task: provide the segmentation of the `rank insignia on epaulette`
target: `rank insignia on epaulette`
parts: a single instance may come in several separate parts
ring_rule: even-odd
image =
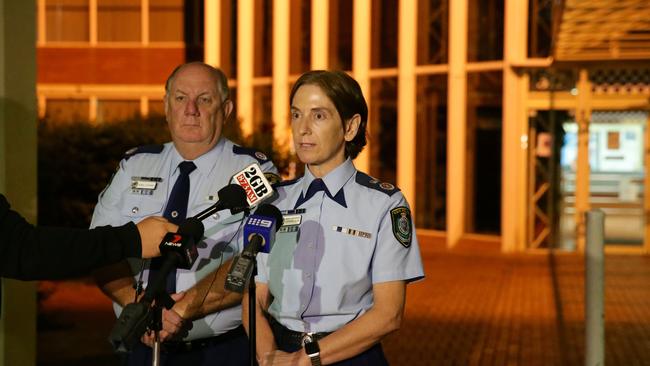
[[[276,184],[282,181],[282,178],[276,174],[275,174],[271,172],[265,172],[264,175],[265,177],[269,182],[272,185]]]
[[[257,151],[256,153],[255,151],[255,156],[260,160],[268,160],[268,157],[264,153]]]
[[[396,207],[390,211],[391,216],[392,228],[393,233],[398,242],[406,248],[410,247],[412,239],[412,223],[411,216],[409,208],[405,207]]]

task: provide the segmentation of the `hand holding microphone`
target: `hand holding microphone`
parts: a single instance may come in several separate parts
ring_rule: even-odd
[[[136,225],[141,239],[141,252],[142,258],[150,258],[160,256],[159,246],[167,232],[175,232],[178,230],[178,226],[169,222],[164,217],[147,217],[141,221]]]
[[[116,351],[122,352],[131,350],[152,323],[153,317],[152,305],[155,301],[157,305],[169,309],[174,305],[175,300],[166,293],[165,288],[167,275],[175,268],[191,268],[197,257],[196,243],[202,239],[204,232],[204,228],[201,220],[217,211],[226,209],[237,210],[243,207],[247,207],[246,195],[243,189],[236,185],[232,184],[223,188],[219,192],[219,202],[195,217],[186,219],[178,228],[178,232],[167,232],[159,246],[160,252],[164,259],[157,274],[148,285],[144,295],[138,303],[128,304],[123,310],[108,338]]]

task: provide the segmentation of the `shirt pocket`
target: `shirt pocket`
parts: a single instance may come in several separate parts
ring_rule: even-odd
[[[274,270],[278,270],[282,271],[293,267],[294,254],[298,244],[298,236],[297,232],[278,232],[275,237],[275,241],[271,244],[271,248],[268,260],[268,266]]]

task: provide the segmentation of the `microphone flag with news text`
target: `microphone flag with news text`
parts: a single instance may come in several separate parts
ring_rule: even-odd
[[[275,239],[275,234],[282,225],[283,220],[281,212],[274,206],[270,204],[262,204],[253,215],[249,216],[244,227],[244,233],[245,247],[241,255],[237,256],[233,262],[226,279],[225,289],[239,293],[243,293],[249,282],[254,268],[257,252],[262,251],[268,253]]]

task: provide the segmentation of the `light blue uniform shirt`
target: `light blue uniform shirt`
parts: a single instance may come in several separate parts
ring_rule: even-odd
[[[285,223],[278,232],[270,254],[259,253],[257,282],[266,283],[273,298],[268,310],[273,317],[289,329],[302,332],[333,332],[361,315],[373,306],[372,285],[378,283],[399,280],[411,281],[422,278],[424,274],[419,248],[408,205],[402,193],[390,184],[378,182],[357,170],[349,159],[322,178],[330,194],[320,191],[303,203],[308,187],[315,178],[307,168],[304,176],[293,183],[286,182],[277,186],[279,197],[275,204],[283,213]]]
[[[100,196],[92,218],[91,227],[106,225],[118,226],[130,221],[137,222],[149,216],[162,216],[172,188],[179,174],[178,164],[184,160],[171,142],[164,145],[161,152],[153,153],[137,153],[121,161],[119,168],[112,180]],[[222,137],[214,148],[193,161],[197,167],[190,175],[190,193],[188,202],[187,217],[195,215],[214,204],[219,190],[229,184],[232,176],[254,162],[260,163],[263,171],[278,172],[271,162],[264,154],[237,147],[229,140]],[[179,292],[191,288],[202,278],[213,273],[220,265],[242,250],[241,232],[242,214],[231,216],[228,210],[219,212],[203,221],[205,229],[204,238],[198,245],[198,258],[190,270],[177,270],[176,287]],[[200,339],[220,334],[241,325],[241,306],[236,306],[206,316],[193,322],[193,326],[186,340]],[[139,279],[143,260],[129,259],[136,280]],[[149,261],[146,261],[142,276],[146,288]],[[118,317],[122,307],[114,303],[115,310]],[[155,181],[155,189],[150,189]]]

